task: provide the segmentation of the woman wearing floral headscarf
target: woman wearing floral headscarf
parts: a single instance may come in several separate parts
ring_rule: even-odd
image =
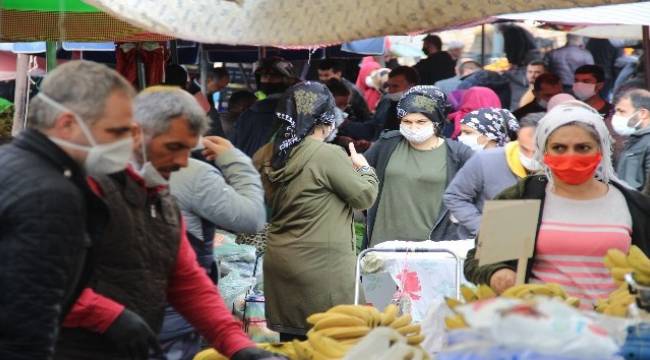
[[[534,113],[526,115],[517,125],[515,118],[508,110],[494,109],[484,109],[466,115],[465,119],[473,119],[462,126],[471,127],[472,131],[479,131],[480,137],[475,137],[471,140],[474,144],[484,142],[497,147],[477,152],[460,170],[457,175],[447,188],[444,195],[444,202],[459,225],[459,237],[468,239],[475,237],[480,225],[483,206],[486,200],[490,200],[507,188],[513,186],[520,180],[541,170],[541,164],[533,159],[535,130],[539,121],[546,113]],[[503,144],[506,140],[505,129],[498,130],[502,124],[512,120],[511,129],[518,128],[517,135],[518,140]],[[483,117],[478,123],[473,120]],[[465,135],[461,135],[461,141]]]
[[[476,151],[497,147],[502,147],[509,139],[509,133],[516,133],[519,129],[519,124],[513,114],[508,109],[490,108],[481,108],[465,115],[461,121],[461,134],[458,138],[458,140]]]
[[[282,340],[304,336],[309,328],[305,320],[312,313],[325,311],[334,305],[353,303],[355,275],[355,238],[353,228],[353,209],[364,209],[371,206],[377,195],[378,181],[374,171],[351,145],[351,159],[340,147],[323,142],[333,130],[337,114],[333,96],[323,84],[312,82],[305,82],[293,86],[281,98],[276,114],[282,125],[276,134],[271,163],[272,170],[267,175],[272,185],[270,206],[271,214],[267,245],[264,261],[264,281],[267,323],[271,329],[280,332]]]
[[[439,135],[445,123],[448,105],[446,97],[439,89],[433,86],[415,86],[408,90],[397,104],[397,114],[400,119],[400,130],[385,132],[380,138],[366,153],[369,163],[376,168],[380,183],[380,194],[374,206],[368,211],[367,222],[367,245],[373,246],[381,242],[392,240],[449,240],[458,239],[455,225],[449,220],[449,213],[442,203],[442,196],[445,189],[456,173],[473,154],[470,148],[455,141],[447,141]]]
[[[612,280],[602,261],[608,249],[618,249],[626,253],[631,245],[638,245],[646,254],[650,249],[650,228],[648,221],[650,214],[650,199],[621,184],[615,176],[611,161],[611,149],[610,136],[606,126],[598,112],[580,101],[569,101],[554,108],[540,121],[536,134],[536,160],[543,164],[544,174],[529,176],[499,195],[496,199],[541,199],[540,217],[533,256],[529,262],[526,282],[553,282],[562,285],[569,295],[580,298],[582,307],[588,308],[598,299],[605,298],[618,287]],[[515,263],[507,262],[479,267],[471,250],[465,263],[465,275],[471,282],[488,284],[500,294],[515,283]]]

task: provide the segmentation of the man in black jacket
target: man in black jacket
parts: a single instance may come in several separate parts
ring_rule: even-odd
[[[279,125],[275,116],[275,109],[281,96],[285,90],[298,81],[293,71],[292,63],[277,57],[263,59],[255,71],[255,75],[258,88],[258,97],[262,99],[258,101],[240,116],[236,123],[230,142],[236,147],[252,157],[258,149],[267,143]]]
[[[456,62],[447,51],[442,51],[442,42],[439,36],[435,35],[427,35],[423,40],[423,51],[427,57],[421,60],[414,66],[420,76],[421,84],[424,85],[433,85],[438,81],[450,78],[455,76],[455,68]]]
[[[115,172],[126,168],[132,146],[132,99],[135,90],[119,74],[103,65],[85,61],[73,61],[59,67],[48,75],[42,85],[40,94],[31,101],[28,118],[29,128],[20,133],[12,143],[0,148],[0,262],[0,359],[51,359],[60,323],[83,287],[86,274],[86,252],[92,241],[101,231],[107,219],[107,209],[88,187],[85,175]]]

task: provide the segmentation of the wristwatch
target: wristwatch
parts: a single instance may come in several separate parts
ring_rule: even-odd
[[[356,169],[357,172],[362,173],[369,172],[371,169],[371,167],[366,165],[364,166],[362,166]]]

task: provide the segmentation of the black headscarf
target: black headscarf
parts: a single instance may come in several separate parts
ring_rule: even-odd
[[[335,101],[333,96],[326,86],[320,83],[308,81],[294,85],[283,94],[276,110],[276,117],[280,120],[281,124],[274,141],[272,164],[273,169],[282,168],[286,163],[293,148],[304,140],[313,130],[316,125],[334,125],[337,115]]]
[[[411,113],[421,113],[431,120],[438,129],[441,129],[445,124],[447,116],[452,109],[451,103],[448,100],[446,95],[437,87],[429,85],[419,85],[411,88],[402,96],[397,105],[397,115],[399,119]]]

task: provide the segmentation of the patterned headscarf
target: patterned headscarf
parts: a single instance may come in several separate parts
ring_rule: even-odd
[[[397,115],[399,119],[411,113],[421,113],[431,120],[440,129],[452,107],[448,100],[446,95],[438,87],[427,85],[419,85],[411,88],[402,96],[397,105]]]
[[[468,126],[476,130],[481,134],[496,142],[498,146],[504,146],[509,139],[508,132],[515,132],[519,130],[519,125],[514,115],[508,109],[490,108],[482,108],[468,113],[461,119],[461,124]]]
[[[606,183],[612,180],[620,183],[622,181],[617,178],[611,161],[612,151],[612,140],[608,129],[600,114],[595,109],[583,102],[576,100],[569,100],[556,106],[551,110],[540,120],[536,133],[536,148],[535,157],[543,166],[551,186],[553,186],[553,178],[550,169],[544,163],[543,159],[548,139],[555,130],[563,126],[573,123],[582,123],[592,128],[597,133],[602,156],[601,163],[597,169],[596,173],[596,177]]]
[[[320,83],[308,81],[294,85],[283,94],[276,110],[276,116],[282,123],[277,133],[274,143],[274,152],[272,162],[273,168],[278,169],[285,165],[293,148],[300,143],[310,134],[316,125],[334,125],[337,115],[335,101],[333,96],[326,86]]]

